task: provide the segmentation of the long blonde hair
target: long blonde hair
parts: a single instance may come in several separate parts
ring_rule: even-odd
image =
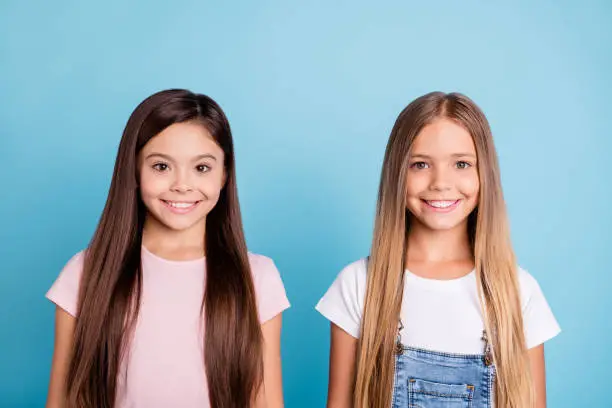
[[[407,245],[407,235],[410,227],[407,212],[405,191],[410,148],[417,135],[427,125],[440,118],[447,118],[462,126],[471,134],[476,147],[480,185],[479,203],[468,219],[468,233],[473,250],[478,288],[488,337],[491,341],[494,361],[496,368],[495,394],[497,408],[526,408],[534,406],[534,394],[524,333],[515,258],[511,243],[497,157],[489,124],[483,113],[475,103],[462,94],[434,92],[417,98],[402,111],[393,128],[387,145],[380,183],[374,233],[368,268],[367,289],[357,359],[357,372],[353,406],[357,408],[388,408],[391,404],[394,375],[394,352],[403,291],[403,275]]]

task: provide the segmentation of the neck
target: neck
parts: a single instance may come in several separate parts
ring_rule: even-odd
[[[175,230],[167,227],[152,216],[148,214],[146,217],[143,232],[143,245],[151,252],[162,254],[178,254],[182,253],[191,254],[187,256],[205,256],[205,221],[185,230]]]
[[[410,226],[410,231],[408,237],[408,242],[407,261],[420,262],[447,262],[471,260],[473,257],[472,250],[470,245],[466,222],[452,229],[446,230],[432,230],[420,224],[416,223]]]

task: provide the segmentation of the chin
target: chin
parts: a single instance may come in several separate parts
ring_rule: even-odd
[[[166,225],[167,228],[177,232],[186,231],[184,230],[189,230],[194,225],[174,225],[170,224],[172,225]]]
[[[427,229],[434,231],[445,231],[452,230],[465,224],[460,219],[459,221],[453,220],[437,221],[419,220],[419,223],[423,225]]]
[[[190,220],[182,219],[184,220],[176,219],[169,219],[166,217],[162,217],[155,215],[154,217],[160,225],[165,228],[173,231],[178,232],[190,229],[199,223],[199,220]]]
[[[456,228],[458,226],[455,224],[453,225],[434,225],[428,226],[428,228],[434,231],[440,231],[440,232],[452,230]]]

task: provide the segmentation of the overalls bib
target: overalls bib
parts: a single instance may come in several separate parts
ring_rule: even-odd
[[[398,330],[398,336],[395,360],[395,372],[392,402],[392,408],[492,408],[494,399],[494,388],[495,368],[492,362],[490,346],[485,334],[483,335],[484,347],[484,354],[456,354],[430,351],[403,346]],[[400,320],[400,330],[403,328]]]

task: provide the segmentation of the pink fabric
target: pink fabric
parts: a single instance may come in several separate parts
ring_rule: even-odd
[[[118,379],[119,385],[117,400],[117,408],[165,408],[169,407],[196,408],[210,407],[203,363],[203,336],[200,309],[203,297],[205,273],[205,260],[181,261],[169,261],[156,256],[142,247],[143,280],[142,303],[134,336],[129,352]],[[261,255],[249,254],[257,298],[260,321],[264,323],[290,306],[278,271],[273,261]],[[79,283],[82,271],[84,255],[81,251],[69,261],[47,294],[47,298],[72,315],[77,316],[77,300]]]

